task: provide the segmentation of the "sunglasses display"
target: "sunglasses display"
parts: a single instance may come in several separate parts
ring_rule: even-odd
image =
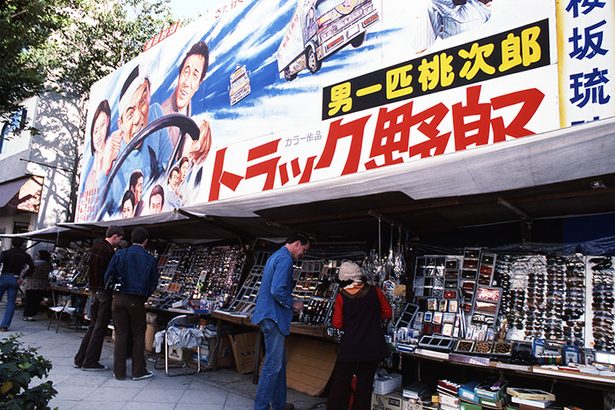
[[[56,247],[51,254],[51,264],[59,268],[54,270],[50,275],[50,282],[58,286],[74,287],[81,288],[87,286],[89,278],[89,265],[90,253],[87,247],[68,248]]]
[[[582,347],[585,343],[584,333],[586,308],[585,295],[585,259],[583,255],[576,254],[567,256],[556,255],[510,256],[500,256],[496,270],[496,282],[504,291],[502,312],[511,326],[513,340],[529,340],[536,338],[558,341],[567,341]]]
[[[455,346],[455,352],[508,356],[513,350],[513,344],[542,340],[546,343],[569,346],[570,350],[588,348],[606,352],[615,351],[615,258],[588,256],[580,254],[513,255],[482,251],[478,248],[465,248],[462,255],[456,257],[432,255],[417,258],[417,273],[413,283],[421,324],[415,328],[425,335],[453,336],[460,339]],[[439,266],[443,266],[445,298],[435,297],[433,291],[439,271]],[[460,306],[454,319],[447,312],[446,305],[450,306],[453,301]],[[442,325],[453,321],[453,331],[442,332]],[[457,293],[452,287],[457,279]]]
[[[170,243],[158,261],[159,283],[156,290],[147,301],[147,306],[162,309],[172,309],[202,311],[208,311],[228,307],[237,291],[237,285],[240,280],[246,257],[245,251],[240,246],[222,246],[214,247],[198,245]]]
[[[592,332],[591,337],[594,349],[604,351],[615,351],[615,307],[614,288],[613,284],[615,275],[615,270],[613,267],[613,258],[609,257],[590,257],[587,262],[588,270],[591,276],[591,317],[587,319],[591,326]]]

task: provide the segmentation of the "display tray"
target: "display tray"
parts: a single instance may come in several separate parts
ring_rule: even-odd
[[[447,337],[439,336],[423,336],[419,341],[419,347],[426,349],[432,349],[442,351],[451,351],[455,343],[455,339]]]
[[[494,344],[491,353],[492,355],[499,356],[512,356],[513,344],[512,342],[499,341],[495,343]]]

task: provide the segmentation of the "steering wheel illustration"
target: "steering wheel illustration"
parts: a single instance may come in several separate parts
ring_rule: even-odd
[[[114,179],[118,173],[121,167],[132,151],[138,147],[152,134],[162,129],[170,127],[175,127],[179,128],[179,135],[183,136],[187,134],[195,141],[199,139],[199,128],[193,119],[183,114],[168,114],[153,121],[135,135],[118,157],[109,174],[109,176],[99,198],[101,207],[97,216],[96,220],[100,220],[106,210],[106,199]],[[157,171],[157,166],[155,158],[155,152],[149,148],[149,163],[152,172],[150,179],[154,180],[158,178]],[[170,170],[170,166],[181,151],[183,144],[181,140],[175,147],[168,164],[166,164],[166,173],[168,174]]]

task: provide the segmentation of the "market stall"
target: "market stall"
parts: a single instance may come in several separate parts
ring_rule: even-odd
[[[514,2],[454,2],[450,10],[472,10],[483,18],[460,25],[454,34],[433,25],[436,11],[432,2],[300,1],[281,10],[272,2],[239,2],[222,15],[192,25],[94,84],[86,123],[107,119],[109,137],[127,142],[106,170],[95,168],[101,163],[94,138],[86,139],[75,223],[61,225],[101,233],[108,225],[148,228],[153,239],[152,251],[158,257],[161,282],[147,306],[162,315],[199,315],[199,327],[215,332],[219,349],[224,324],[235,327],[229,333],[236,346],[251,346],[252,364],[234,363],[241,369],[258,370],[258,340],[249,321],[267,256],[291,232],[304,232],[314,238],[315,250],[295,265],[293,295],[305,302],[291,329],[302,351],[334,351],[339,333],[330,327],[338,268],[345,259],[361,263],[373,284],[382,288],[393,307],[394,319],[386,328],[391,351],[382,366],[399,372],[374,384],[379,395],[423,379],[426,385],[394,403],[419,409],[436,406],[425,394],[450,375],[457,379],[443,384],[448,407],[460,408],[457,385],[501,374],[492,384],[478,383],[474,405],[502,408],[507,402],[505,377],[526,386],[536,377],[580,389],[579,379],[590,385],[592,394],[564,397],[593,405],[595,385],[611,387],[614,348],[612,242],[585,247],[578,244],[613,235],[615,200],[615,124],[610,73],[613,39],[601,31],[612,18],[612,5],[521,0]],[[129,114],[126,101],[136,95],[151,115],[135,130],[122,129],[109,120]],[[202,76],[184,99],[178,97],[186,60],[196,60]],[[309,390],[317,395],[326,390],[327,371],[308,375],[321,382]],[[600,38],[600,43],[581,44],[581,26],[589,38]],[[254,44],[253,52],[238,52],[242,44]],[[322,354],[329,370],[335,354]],[[262,25],[262,15],[270,16],[273,23]],[[529,247],[530,241],[556,244]]]

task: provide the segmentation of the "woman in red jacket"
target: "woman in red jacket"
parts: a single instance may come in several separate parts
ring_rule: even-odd
[[[347,410],[351,390],[352,376],[356,375],[357,381],[352,410],[370,409],[373,380],[378,363],[385,357],[387,351],[383,321],[391,317],[391,307],[380,289],[365,283],[363,269],[353,262],[344,262],[339,268],[339,280],[346,285],[337,295],[334,309],[333,326],[343,331],[336,364],[331,381],[331,386],[327,409],[332,410]]]

